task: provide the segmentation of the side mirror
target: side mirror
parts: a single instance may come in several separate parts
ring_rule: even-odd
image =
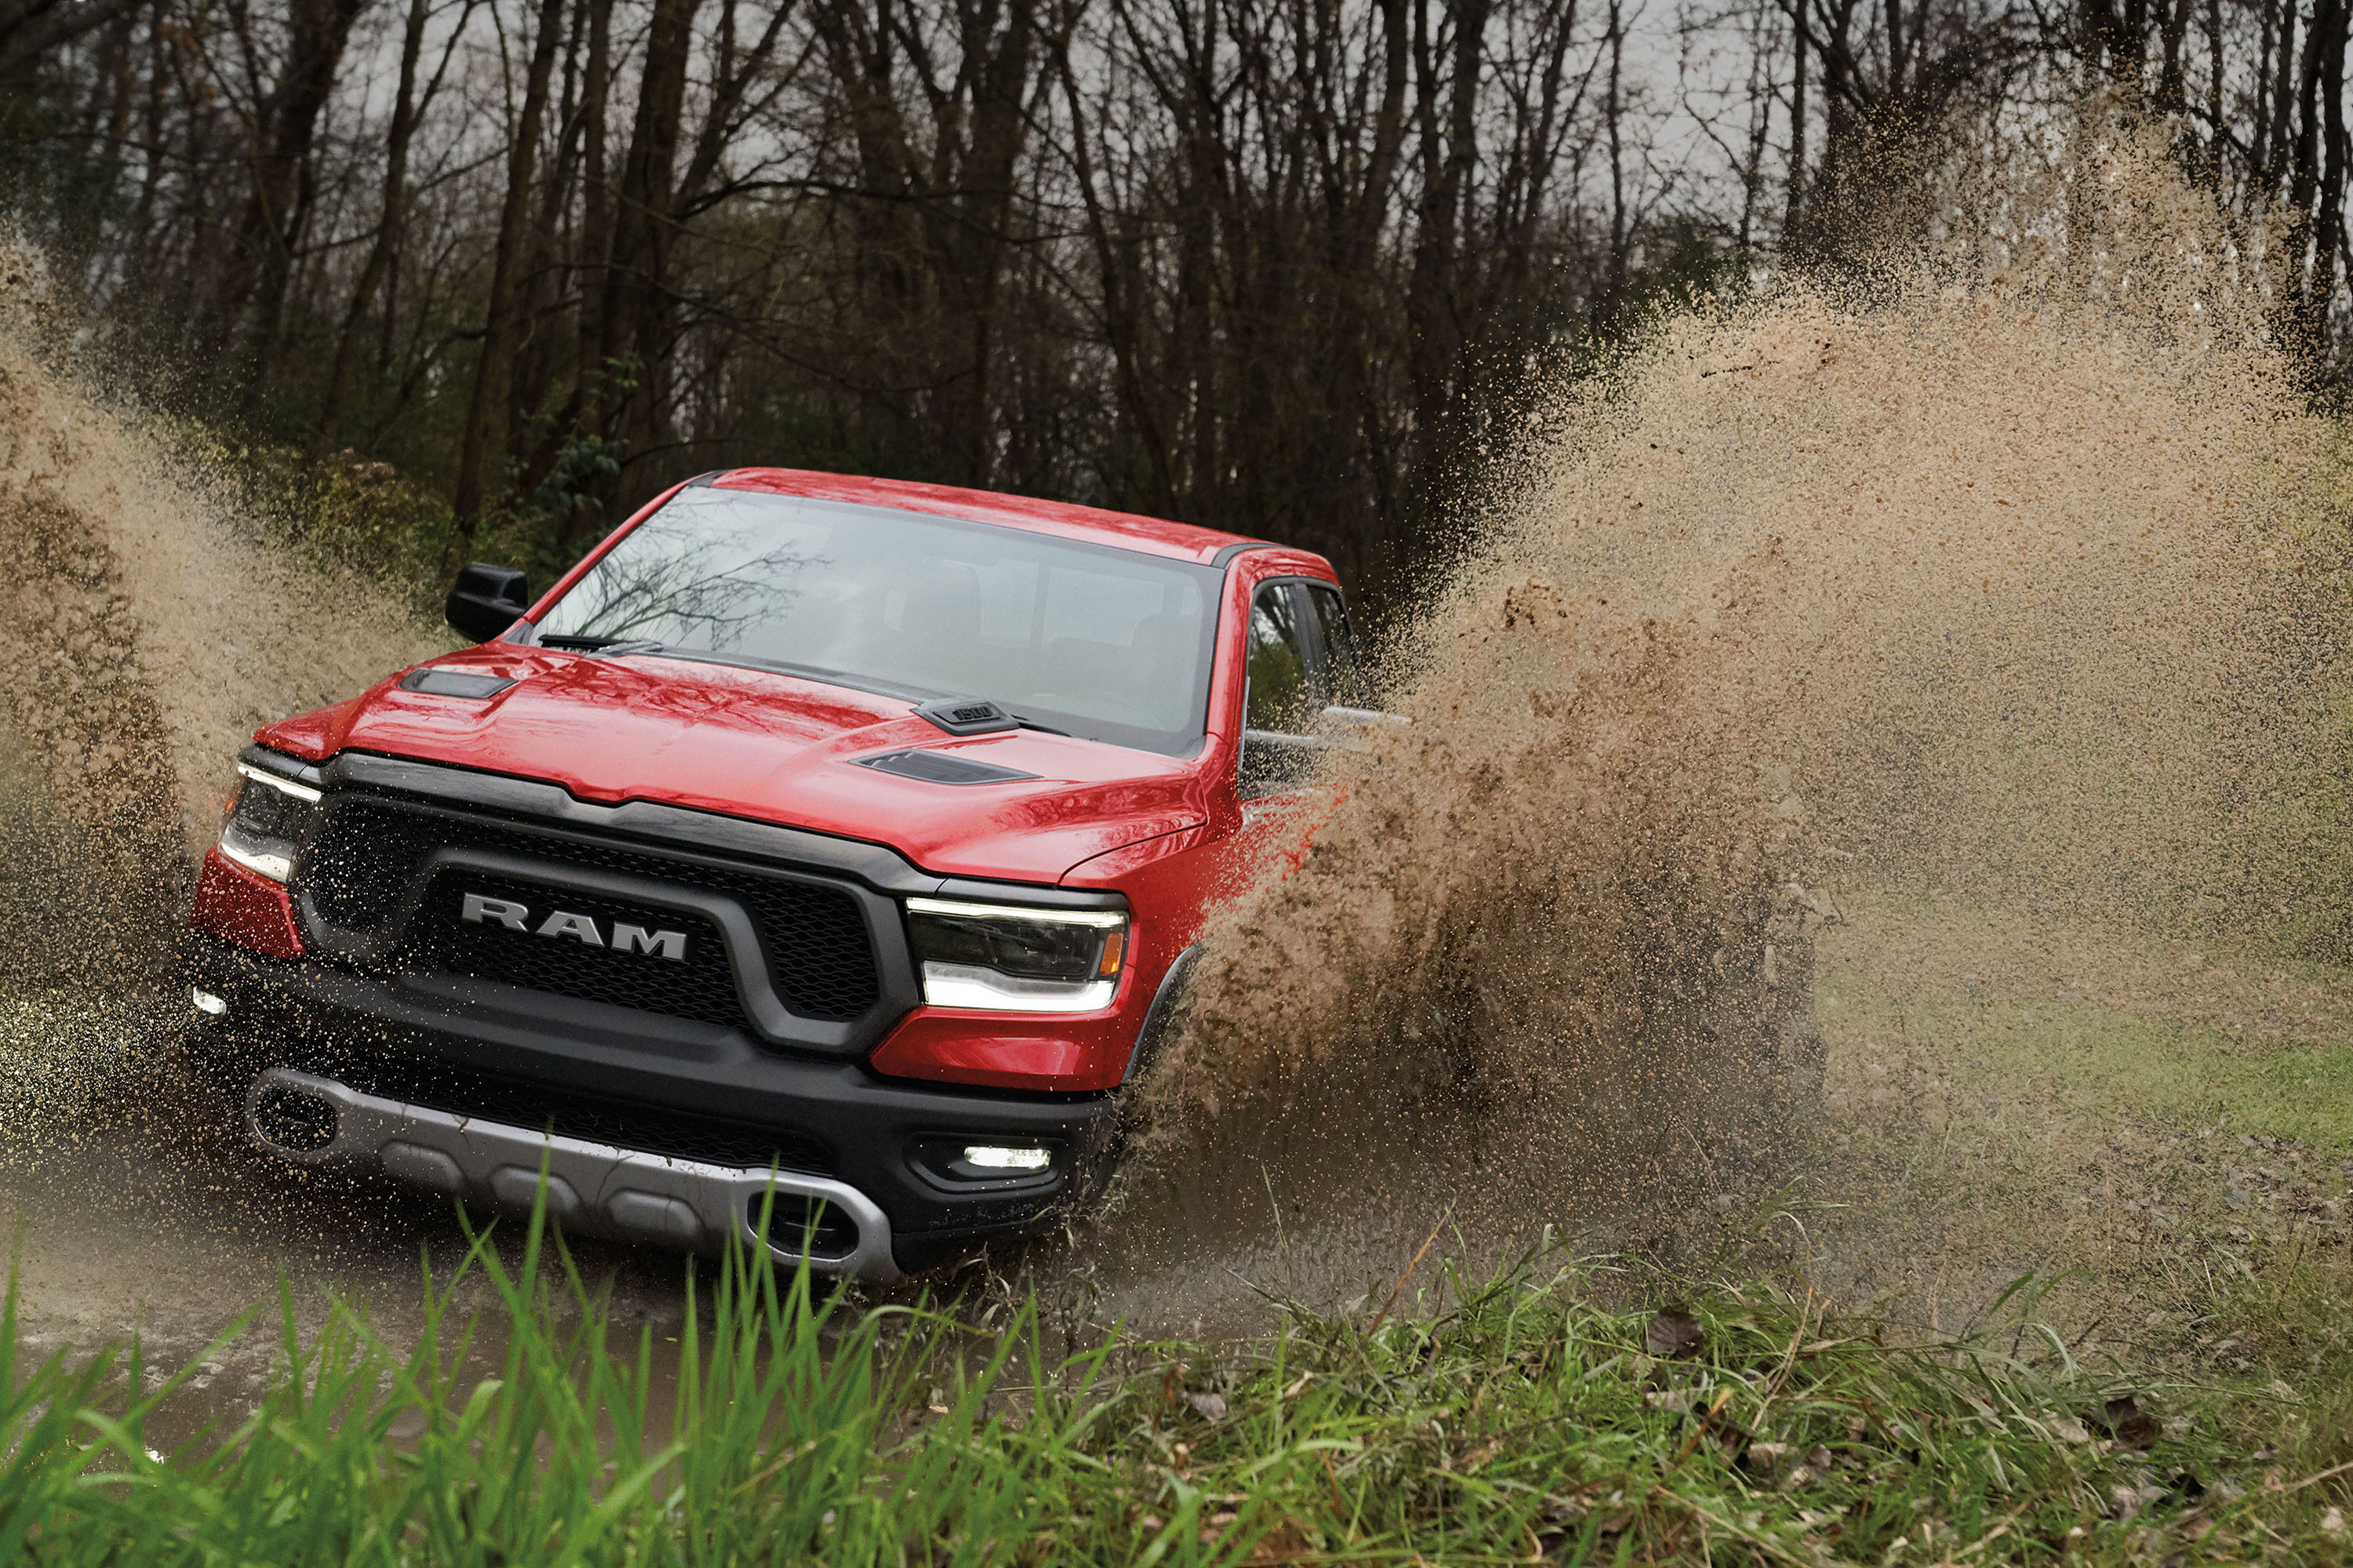
[[[469,640],[479,644],[496,638],[528,610],[531,601],[526,574],[521,571],[476,562],[462,568],[446,601],[445,613],[448,624]]]

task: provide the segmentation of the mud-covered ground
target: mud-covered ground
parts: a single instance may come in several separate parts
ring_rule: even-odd
[[[2190,1372],[2241,1370],[2248,1325],[2231,1321],[2233,1285],[2283,1248],[2344,1248],[2353,1237],[2353,975],[1934,906],[1862,904],[1824,932],[1816,1001],[1829,1051],[1823,1101],[1786,1165],[1744,1186],[1727,1169],[1712,1201],[1667,1212],[1634,1206],[1529,1215],[1625,1258],[1633,1281],[1794,1263],[1841,1305],[1946,1333],[1966,1328],[2022,1276],[2040,1275],[2041,1306],[2082,1353]],[[27,1346],[90,1345],[138,1332],[157,1364],[180,1364],[257,1308],[257,1328],[210,1352],[199,1401],[232,1410],[259,1389],[276,1350],[281,1278],[301,1323],[316,1324],[328,1291],[361,1298],[394,1338],[412,1321],[421,1262],[446,1271],[464,1249],[464,1230],[438,1199],[292,1173],[248,1152],[175,1057],[176,996],[100,1002],[56,992],[0,1005],[6,1139],[0,1142],[0,1195],[17,1239],[16,1281]],[[1244,1331],[1264,1312],[1262,1291],[1343,1300],[1384,1289],[1435,1227],[1449,1251],[1448,1194],[1432,1191],[1421,1205],[1388,1205],[1239,1239],[1224,1249],[1153,1249],[1131,1232],[1153,1223],[1150,1206],[904,1291],[959,1293],[977,1317],[1022,1273],[1070,1333],[1122,1318],[1150,1332]],[[685,1262],[673,1255],[587,1241],[575,1247],[583,1269],[608,1288],[617,1322],[668,1341],[681,1321]],[[1265,1192],[1192,1193],[1192,1207],[1263,1212]]]
[[[2193,1370],[2242,1370],[2234,1289],[2280,1254],[2344,1249],[2353,1238],[2353,975],[2167,939],[2128,938],[1950,907],[1881,905],[1851,910],[1853,923],[1828,933],[1816,1004],[1829,1046],[1830,1070],[1810,1180],[1792,1191],[1784,1227],[1803,1223],[1817,1279],[1846,1300],[1947,1331],[1965,1327],[2021,1275],[2038,1274],[2042,1313],[2064,1325],[2085,1352]]]

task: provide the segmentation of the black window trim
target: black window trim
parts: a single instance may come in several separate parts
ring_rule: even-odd
[[[1252,607],[1259,594],[1274,585],[1285,589],[1292,599],[1294,623],[1298,626],[1308,673],[1314,689],[1328,691],[1328,656],[1319,618],[1309,597],[1309,585],[1322,586],[1340,595],[1345,616],[1347,607],[1345,594],[1330,580],[1304,574],[1286,574],[1261,579],[1250,595]]]

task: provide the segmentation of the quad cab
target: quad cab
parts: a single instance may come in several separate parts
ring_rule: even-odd
[[[679,486],[628,521],[534,603],[519,572],[469,566],[448,600],[450,623],[479,646],[419,664],[342,703],[265,727],[239,759],[240,792],[198,879],[188,943],[202,1052],[234,1081],[252,1140],[294,1163],[375,1173],[498,1210],[545,1204],[571,1229],[704,1249],[749,1234],[772,1201],[771,1237],[820,1268],[881,1279],[940,1265],[1098,1192],[1115,1153],[1121,1103],[1166,1026],[1212,899],[1315,815],[1293,810],[1319,753],[1369,722],[1346,609],[1333,568],[1316,554],[1152,519],[966,490],[786,470],[738,468]]]

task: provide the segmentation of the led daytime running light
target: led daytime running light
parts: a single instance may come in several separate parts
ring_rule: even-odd
[[[1124,927],[1127,915],[1114,910],[1070,910],[1024,906],[986,904],[916,897],[906,900],[908,911],[972,919],[1002,919],[1033,922],[1067,924],[1108,930]]]
[[[240,761],[237,765],[237,772],[245,777],[276,789],[305,804],[316,804],[322,798],[321,790]]]

